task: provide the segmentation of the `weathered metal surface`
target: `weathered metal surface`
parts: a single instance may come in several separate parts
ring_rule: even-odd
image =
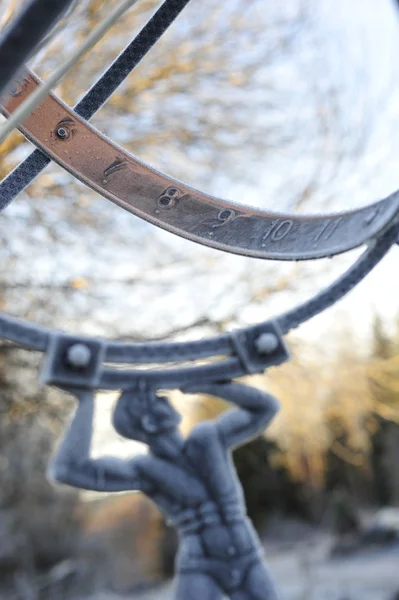
[[[335,214],[309,216],[263,211],[216,198],[194,189],[151,168],[109,140],[53,95],[49,96],[24,123],[21,129],[24,135],[49,155],[52,159],[94,190],[132,213],[160,227],[196,242],[222,250],[259,258],[283,260],[300,260],[332,256],[359,246],[380,235],[399,211],[399,195],[395,193],[386,199],[364,208]],[[40,83],[33,74],[27,73],[17,84],[3,109],[4,114],[11,114]]]

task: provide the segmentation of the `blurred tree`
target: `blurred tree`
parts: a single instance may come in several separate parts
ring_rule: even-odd
[[[374,318],[372,359],[369,369],[369,382],[374,403],[374,411],[371,417],[373,433],[372,440],[372,456],[376,498],[381,505],[395,504],[399,505],[399,478],[396,467],[399,444],[399,358],[397,341],[398,337],[397,332],[390,336],[386,333],[380,316]]]
[[[0,595],[7,598],[10,587],[16,589],[20,586],[29,586],[34,591],[39,578],[56,566],[76,553],[80,542],[80,529],[77,492],[70,490],[56,490],[46,479],[46,465],[53,447],[54,439],[59,433],[70,403],[52,392],[37,389],[37,360],[28,353],[5,346],[0,349],[0,477],[1,481],[0,496]]]
[[[337,200],[337,191],[354,182],[374,118],[362,72],[353,68],[357,102],[349,101],[338,59],[332,66],[323,56],[327,36],[318,19],[318,0],[221,1],[209,0],[200,7],[193,3],[93,121],[102,131],[152,164],[205,190],[241,201],[285,209],[315,209]],[[299,282],[297,267],[269,264],[223,255],[166,237],[92,193],[53,165],[4,213],[0,248],[2,263],[2,309],[51,326],[130,339],[202,336],[270,316],[272,295],[294,290]],[[268,389],[283,401],[284,410],[272,429],[273,441],[258,440],[235,455],[252,513],[260,522],[264,511],[276,507],[280,493],[288,510],[306,511],[316,519],[322,511],[331,452],[337,459],[336,481],[349,480],[347,465],[357,472],[368,462],[370,413],[378,409],[393,419],[394,405],[370,393],[370,379],[393,389],[395,369],[390,356],[377,356],[368,364],[349,343],[351,335],[347,335],[345,345],[334,359],[323,356],[323,367],[302,341],[292,363],[252,382]],[[4,483],[0,507],[22,506],[27,517],[33,501],[45,507],[58,499],[44,477],[46,459],[70,404],[63,397],[36,388],[37,361],[6,347],[2,351],[1,466]],[[135,7],[57,89],[60,96],[72,105],[139,29],[159,2],[144,0]],[[83,0],[62,25],[62,35],[55,35],[32,64],[43,78],[54,69],[118,0]],[[0,175],[9,171],[31,148],[17,133],[0,147]],[[209,418],[223,407],[206,402],[197,409]],[[2,1],[0,18],[8,19],[10,9],[21,3]],[[28,531],[28,518],[20,520],[22,532]],[[42,530],[47,526],[42,512]]]

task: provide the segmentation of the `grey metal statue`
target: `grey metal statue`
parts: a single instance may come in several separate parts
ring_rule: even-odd
[[[260,542],[246,514],[242,490],[233,465],[231,451],[262,432],[278,412],[279,403],[270,395],[245,385],[230,382],[198,385],[182,390],[191,393],[201,392],[222,398],[236,406],[213,421],[197,424],[185,440],[179,430],[180,415],[165,397],[157,395],[143,380],[136,389],[123,392],[118,400],[113,417],[113,424],[117,432],[126,438],[143,442],[149,446],[149,453],[126,460],[108,457],[97,459],[90,458],[94,404],[94,393],[87,390],[72,390],[79,402],[74,418],[50,467],[50,476],[56,480],[80,488],[107,492],[131,490],[141,490],[155,503],[179,532],[180,544],[176,567],[178,600],[220,600],[226,596],[232,600],[277,600],[278,595],[265,564]]]

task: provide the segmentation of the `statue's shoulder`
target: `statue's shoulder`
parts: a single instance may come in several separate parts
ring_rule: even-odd
[[[199,423],[193,428],[191,432],[187,438],[186,444],[192,444],[196,445],[207,446],[211,443],[215,443],[218,439],[218,434],[217,429],[214,422],[210,421],[204,421]]]
[[[139,454],[133,457],[130,461],[132,465],[133,466],[139,469],[146,469],[146,467],[150,464],[154,462],[153,457],[150,452],[149,454]]]

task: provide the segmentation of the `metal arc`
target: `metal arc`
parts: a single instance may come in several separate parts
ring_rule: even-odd
[[[399,195],[395,193],[386,199],[361,209],[326,215],[301,215],[263,211],[210,196],[155,170],[112,142],[84,120],[55,96],[49,95],[39,107],[28,117],[20,128],[22,133],[53,160],[92,189],[130,212],[164,229],[198,243],[221,250],[258,258],[281,260],[304,260],[336,255],[357,247],[382,234],[399,210]],[[38,88],[41,82],[31,73],[25,74],[1,110],[8,117]]]
[[[256,340],[264,333],[270,331],[270,322],[274,323],[282,335],[320,313],[343,297],[371,272],[394,244],[399,232],[399,225],[396,221],[390,229],[367,249],[362,255],[343,275],[322,291],[297,307],[268,321],[230,333],[226,333],[216,337],[189,342],[168,342],[124,343],[77,336],[54,331],[0,313],[0,337],[30,349],[48,353],[54,340],[58,339],[65,343],[73,342],[90,346],[100,346],[102,350],[102,364],[98,376],[98,389],[127,389],[132,386],[132,381],[143,378],[155,384],[162,382],[163,386],[172,388],[184,381],[186,385],[197,380],[199,376],[204,381],[226,380],[249,374],[241,354],[253,355]],[[112,367],[112,363],[129,364],[157,364],[190,362],[215,356],[215,361],[208,365],[176,366],[151,369],[123,369]],[[255,362],[255,369],[249,372],[263,371],[262,365]],[[241,347],[242,352],[237,352],[237,338]]]

